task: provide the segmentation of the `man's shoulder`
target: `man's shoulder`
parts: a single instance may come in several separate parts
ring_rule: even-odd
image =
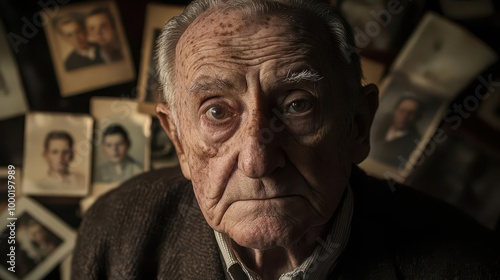
[[[491,230],[487,229],[455,207],[431,197],[412,188],[389,181],[381,180],[368,176],[359,170],[355,170],[352,180],[355,206],[352,227],[350,245],[347,251],[349,263],[354,257],[359,265],[363,263],[367,266],[371,266],[376,270],[385,267],[383,275],[392,275],[392,273],[412,275],[425,278],[439,275],[445,278],[455,274],[461,277],[468,276],[483,276],[487,278],[500,273],[500,242]]]
[[[213,232],[204,219],[195,199],[191,183],[184,178],[179,169],[162,169],[139,175],[125,182],[119,187],[102,196],[87,212],[80,227],[76,246],[73,267],[77,279],[123,279],[131,275],[138,279],[151,279],[161,275],[169,279],[199,279],[205,275],[220,275],[220,261]],[[192,270],[197,265],[200,270]]]
[[[136,206],[144,210],[151,208],[158,207],[158,203],[168,204],[176,201],[176,203],[190,201],[194,197],[191,186],[189,181],[184,178],[178,168],[173,168],[169,169],[163,169],[147,172],[132,178],[123,183],[118,187],[101,197],[92,208],[106,208],[110,207],[114,209],[118,209],[125,212],[134,211]],[[125,207],[125,209],[120,208]]]

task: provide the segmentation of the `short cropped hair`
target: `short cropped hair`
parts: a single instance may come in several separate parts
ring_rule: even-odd
[[[237,9],[245,14],[256,13],[267,13],[288,11],[292,13],[296,11],[317,18],[329,32],[329,38],[334,48],[331,52],[334,60],[330,64],[339,63],[339,75],[343,75],[342,80],[346,80],[349,93],[355,95],[360,92],[362,75],[359,57],[356,51],[352,30],[347,22],[334,7],[325,3],[311,0],[197,0],[188,5],[182,14],[171,19],[164,27],[157,41],[156,55],[158,63],[158,73],[163,89],[164,100],[168,103],[174,103],[175,83],[175,52],[179,39],[191,24],[204,12],[211,9]],[[293,20],[294,15],[290,14],[290,19]]]
[[[118,124],[112,124],[110,125],[104,129],[102,139],[103,144],[106,136],[114,134],[120,134],[128,145],[130,145],[130,140],[127,132],[124,127]]]
[[[85,32],[84,16],[82,14],[78,13],[70,13],[68,14],[55,19],[52,23],[53,23],[53,26],[59,34],[64,35],[62,32],[61,28],[62,26],[67,24],[73,22],[77,23],[83,30]]]
[[[108,8],[102,7],[97,7],[89,12],[86,17],[89,18],[87,17],[93,16],[99,14],[104,14],[108,19],[112,27],[115,28],[115,23],[114,18],[112,14]]]
[[[416,111],[417,119],[421,117],[422,116],[425,109],[424,106],[423,101],[417,97],[412,95],[408,95],[400,98],[396,103],[394,107],[394,111],[395,110],[399,107],[401,103],[407,100],[409,100],[415,102],[418,106],[417,113]]]
[[[44,150],[47,151],[49,147],[50,141],[57,139],[62,139],[67,141],[70,148],[72,151],[73,143],[74,142],[72,137],[68,132],[64,131],[50,131],[46,136],[44,142]]]

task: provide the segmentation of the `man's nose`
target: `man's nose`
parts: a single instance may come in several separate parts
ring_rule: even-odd
[[[270,129],[271,124],[274,119],[263,117],[263,114],[258,112],[251,115],[250,116],[246,126],[241,130],[242,136],[240,142],[241,147],[238,159],[238,168],[247,176],[251,178],[261,178],[267,176],[272,173],[278,168],[284,167],[285,163],[285,156],[279,140],[280,135],[278,130],[274,132]],[[268,132],[272,132],[267,134],[265,138],[263,132]]]

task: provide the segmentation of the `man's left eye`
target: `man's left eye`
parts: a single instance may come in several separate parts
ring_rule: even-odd
[[[294,114],[298,114],[306,112],[310,110],[313,106],[312,102],[308,100],[295,100],[285,107],[285,113]]]

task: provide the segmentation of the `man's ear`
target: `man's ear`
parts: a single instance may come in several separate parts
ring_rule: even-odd
[[[184,152],[182,145],[178,136],[177,129],[173,120],[173,116],[168,104],[160,102],[156,107],[156,112],[159,120],[164,130],[172,142],[175,148],[180,164],[181,169],[184,176],[189,180],[191,179],[190,169],[187,160],[186,155]]]
[[[368,156],[370,149],[370,131],[373,120],[378,107],[378,96],[379,92],[377,86],[373,84],[369,84],[362,87],[361,92],[357,106],[357,111],[354,117],[353,123],[354,127],[353,144],[354,142],[353,151],[353,157],[352,161],[357,164],[363,161]]]

